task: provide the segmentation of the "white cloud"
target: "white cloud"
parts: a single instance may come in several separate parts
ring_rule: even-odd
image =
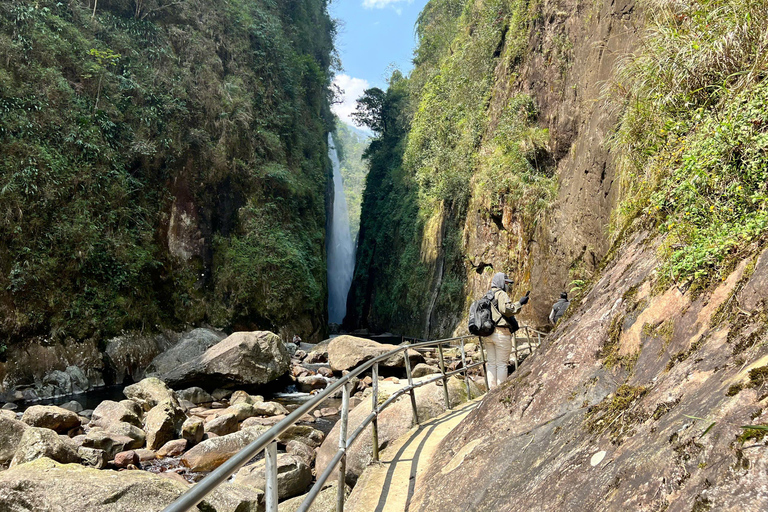
[[[375,9],[373,8],[381,9],[385,8],[385,7],[399,3],[406,2],[410,4],[414,0],[363,0],[363,7],[370,9]]]
[[[334,77],[333,83],[341,89],[343,93],[341,103],[337,103],[332,106],[333,112],[344,122],[351,125],[358,126],[350,115],[355,111],[356,105],[356,100],[363,95],[365,90],[371,87],[367,80],[358,78],[351,77],[345,74],[339,74]]]

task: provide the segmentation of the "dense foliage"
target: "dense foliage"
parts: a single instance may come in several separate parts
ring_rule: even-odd
[[[368,170],[368,166],[363,159],[363,154],[368,145],[370,137],[367,133],[343,122],[337,121],[334,136],[340,160],[340,168],[349,215],[349,222],[352,239],[355,240],[359,231],[362,199],[362,195]]]
[[[326,11],[326,0],[151,0],[102,0],[97,3],[20,0],[0,4],[0,335],[7,340],[41,334],[79,338],[109,336],[123,329],[208,322],[221,326],[245,326],[277,329],[301,314],[324,319],[325,267],[323,251],[327,165],[325,133],[333,128],[328,98],[334,27]],[[172,229],[181,228],[183,251],[168,251]]]
[[[749,244],[763,239],[768,227],[768,83],[764,80],[768,74],[768,5],[762,0],[732,1],[687,0],[673,3],[648,1],[649,21],[641,52],[626,61],[612,92],[626,101],[626,108],[614,145],[624,155],[623,166],[624,201],[615,219],[615,229],[617,233],[638,217],[663,235],[661,284],[691,285],[699,289],[725,277],[737,261],[755,249]]]
[[[512,79],[521,62],[536,4],[523,0],[491,0],[480,2],[456,0],[431,0],[418,19],[416,31],[420,41],[414,57],[416,66],[409,78],[394,74],[386,91],[371,89],[359,104],[358,118],[378,134],[367,152],[371,168],[364,195],[362,224],[350,319],[373,328],[399,329],[410,334],[430,335],[422,330],[433,299],[444,317],[464,309],[466,270],[462,246],[462,234],[470,197],[488,198],[488,215],[498,215],[503,204],[514,203],[526,226],[533,226],[532,219],[550,203],[556,188],[550,159],[542,158],[548,151],[549,133],[537,126],[537,108],[532,98],[522,94],[496,95],[497,68],[508,70],[503,79]],[[429,245],[439,239],[437,262]],[[433,293],[436,272],[441,269],[437,293]]]

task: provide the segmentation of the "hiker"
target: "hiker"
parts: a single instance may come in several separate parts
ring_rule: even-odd
[[[503,273],[496,273],[492,279],[493,305],[491,309],[493,320],[496,326],[490,335],[483,338],[487,353],[487,367],[489,387],[493,389],[505,381],[507,377],[509,359],[512,347],[512,333],[517,330],[518,324],[514,317],[528,301],[528,293],[517,302],[513,303],[506,291],[508,286],[514,282]]]
[[[555,325],[564,314],[569,306],[570,302],[567,297],[567,292],[562,292],[558,301],[553,304],[552,309],[549,316],[549,320],[552,325]]]

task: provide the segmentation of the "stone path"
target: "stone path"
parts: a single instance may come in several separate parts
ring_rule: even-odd
[[[481,397],[457,407],[412,429],[393,444],[381,452],[380,463],[375,463],[367,468],[358,481],[345,506],[345,512],[396,512],[407,511],[416,487],[422,484],[419,480],[441,440],[449,434],[480,402]]]

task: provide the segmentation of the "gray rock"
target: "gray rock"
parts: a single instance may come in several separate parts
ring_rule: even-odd
[[[220,436],[226,435],[234,432],[238,430],[238,420],[235,414],[230,413],[226,414],[223,414],[209,420],[205,425],[205,433],[211,433],[211,432]]]
[[[220,401],[229,397],[233,396],[233,391],[229,389],[217,388],[211,394],[215,401]]]
[[[167,386],[165,382],[155,377],[148,377],[135,384],[126,387],[123,392],[126,397],[134,400],[140,404],[143,410],[148,411],[163,401],[171,400],[177,402],[177,397],[174,391]]]
[[[103,469],[106,467],[109,460],[105,451],[100,449],[93,448],[89,448],[81,446],[76,450],[81,460],[82,465],[99,469]]]
[[[26,423],[0,415],[0,464],[7,464],[12,460],[23,434],[29,427]]]
[[[39,386],[40,391],[43,396],[54,397],[73,394],[71,376],[66,372],[58,370],[54,370],[43,377],[41,386]]]
[[[117,453],[133,449],[136,445],[136,441],[130,437],[107,432],[103,430],[91,430],[86,436],[83,442],[83,447],[103,450],[106,454],[109,460],[113,459]]]
[[[24,431],[10,465],[12,467],[44,457],[63,463],[77,463],[81,461],[75,449],[68,444],[62,441],[59,437],[53,430],[46,428],[30,427]]]
[[[279,454],[277,458],[278,474],[277,479],[278,499],[282,500],[296,496],[305,492],[312,480],[311,470],[301,457],[288,454]],[[245,466],[236,473],[232,483],[236,484],[264,490],[266,486],[265,469],[266,465],[264,459],[253,464]]]
[[[140,419],[143,415],[143,411],[142,406],[139,402],[129,399],[125,399],[127,400],[122,400],[118,403],[122,405],[127,409],[135,414]]]
[[[181,437],[193,445],[197,444],[201,442],[205,433],[203,420],[196,417],[190,417],[182,423],[181,432]]]
[[[207,350],[221,341],[226,337],[223,333],[205,328],[197,328],[183,335],[177,344],[155,357],[147,367],[146,371],[147,375],[163,375],[172,371],[179,366],[202,354]],[[202,403],[191,399],[189,400],[196,403]]]
[[[78,414],[57,406],[32,406],[25,411],[22,417],[22,421],[30,426],[50,429],[60,433],[65,433],[72,429],[80,426],[80,420]]]
[[[314,448],[298,440],[291,440],[287,442],[285,447],[286,453],[300,457],[304,461],[307,466],[311,466],[315,458],[315,452]]]
[[[438,373],[440,373],[440,368],[432,366],[422,363],[420,363],[413,368],[412,374],[413,378],[417,378]]]
[[[266,416],[287,415],[289,412],[285,407],[280,404],[276,402],[263,402],[254,404],[254,411],[256,416]]]
[[[317,496],[315,500],[309,508],[307,512],[336,512],[337,489],[338,485],[336,479],[331,478]],[[300,495],[280,503],[280,512],[296,512],[299,508],[305,499],[307,495]],[[346,487],[344,496],[349,497],[350,493],[349,487]]]
[[[397,348],[395,345],[381,344],[372,340],[345,335],[331,339],[328,348],[328,359],[330,366],[333,371],[349,370],[367,361]],[[379,366],[389,368],[403,368],[405,363],[403,353],[398,353],[381,362]],[[424,361],[423,355],[413,350],[408,350],[408,356],[412,367]]]
[[[104,431],[110,434],[114,434],[118,436],[123,436],[128,437],[134,441],[131,445],[126,446],[126,450],[130,450],[140,448],[146,443],[146,435],[143,430],[135,426],[125,422],[119,422],[111,425]]]
[[[297,440],[313,448],[317,448],[323,443],[325,436],[322,431],[306,425],[300,425],[296,424],[289,427],[277,437],[278,442],[285,444],[292,440]]]
[[[137,414],[127,408],[124,404],[108,400],[101,402],[91,414],[91,426],[96,426],[106,428],[115,423],[124,422],[131,424],[138,427],[142,427],[142,422]]]
[[[4,410],[9,410],[14,411],[18,410],[18,405],[14,403],[10,402],[6,403],[2,406],[3,411]]]
[[[316,389],[323,389],[327,386],[328,382],[326,378],[321,375],[307,375],[309,376],[298,377],[297,382],[300,391],[308,393]]]
[[[147,413],[144,423],[144,429],[146,433],[146,441],[148,449],[154,450],[158,449],[168,441],[178,438],[181,431],[181,426],[187,418],[175,399],[169,399],[162,402],[155,406]]]
[[[285,342],[285,347],[290,357],[293,357],[297,351],[298,350],[298,346],[294,343],[290,342],[286,343]]]
[[[238,432],[205,440],[191,449],[182,456],[181,461],[185,466],[196,472],[214,470],[236,453],[256,439],[262,434],[268,430],[268,427],[255,426],[246,428]]]
[[[214,383],[221,385],[246,384],[252,385],[265,384],[285,374],[289,367],[290,359],[283,343],[276,334],[265,331],[235,333],[213,346],[200,355],[163,373],[157,374],[170,384],[176,386],[194,384],[199,382]]]
[[[85,409],[79,413],[81,417],[84,417],[90,420],[92,417],[94,410],[90,409]]]
[[[91,387],[90,381],[82,369],[77,366],[69,366],[65,369],[65,373],[69,376],[72,387],[72,393],[76,394],[88,391]]]
[[[238,390],[233,393],[229,398],[230,404],[235,405],[240,403],[253,404],[264,402],[264,398],[259,395],[249,395],[246,391]]]
[[[203,389],[199,387],[192,387],[176,392],[180,399],[189,401],[196,405],[214,402],[214,398],[208,393]]]
[[[144,378],[147,368],[155,358],[170,346],[170,340],[160,333],[154,336],[132,335],[120,336],[107,341],[105,352],[107,365],[114,374],[114,382],[119,383],[125,382],[128,376],[133,382]]]
[[[62,408],[71,411],[75,413],[79,413],[83,411],[83,406],[78,402],[74,400],[73,400],[59,406]]]

